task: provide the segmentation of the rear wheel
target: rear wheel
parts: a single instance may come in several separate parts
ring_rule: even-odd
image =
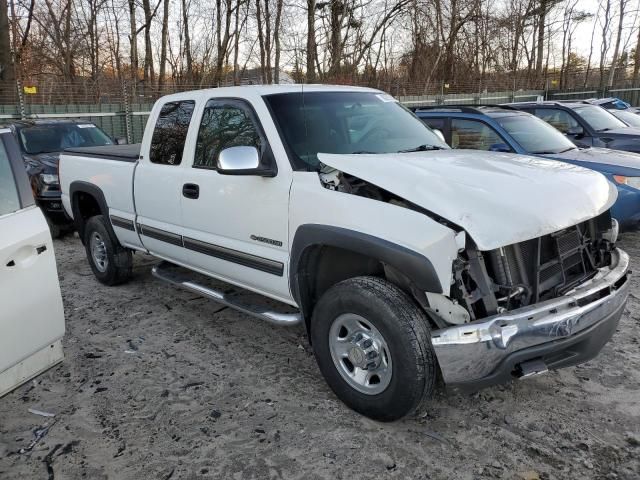
[[[102,215],[98,215],[90,218],[86,223],[84,235],[85,250],[92,270],[97,279],[102,283],[108,285],[115,285],[124,282],[130,278],[132,271],[132,254],[130,250],[123,247],[113,240],[107,229],[106,221]]]
[[[326,292],[315,307],[311,324],[311,337],[318,365],[329,385],[339,398],[351,408],[374,419],[386,421],[395,420],[413,412],[434,392],[436,377],[436,360],[431,343],[428,322],[425,315],[407,294],[392,283],[376,277],[357,277],[338,283]]]

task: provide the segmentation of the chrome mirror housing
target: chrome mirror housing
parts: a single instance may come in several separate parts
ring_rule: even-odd
[[[258,150],[254,147],[250,146],[235,146],[224,149],[220,153],[217,162],[217,166],[219,173],[230,174],[235,174],[247,173],[247,171],[255,170],[260,167],[260,159]]]

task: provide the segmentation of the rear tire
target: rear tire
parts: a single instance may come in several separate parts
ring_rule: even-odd
[[[431,342],[428,321],[424,313],[406,293],[386,280],[374,277],[357,277],[340,282],[325,292],[314,309],[311,324],[311,338],[317,362],[326,381],[338,397],[352,409],[375,420],[392,421],[416,411],[426,399],[430,398],[435,388],[437,372],[437,362]]]
[[[85,249],[90,266],[95,276],[101,283],[111,286],[119,284],[128,280],[132,273],[132,255],[131,250],[124,248],[120,244],[113,240],[108,230],[104,216],[100,215],[89,218],[85,226],[84,237]]]

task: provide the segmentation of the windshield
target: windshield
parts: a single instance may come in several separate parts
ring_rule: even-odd
[[[27,127],[23,127],[19,129],[19,138],[23,149],[26,153],[31,154],[58,152],[68,148],[101,146],[114,144],[106,133],[94,125],[90,124],[60,123],[61,124],[38,125]]]
[[[345,154],[371,153],[376,154],[415,150],[444,149],[450,148],[442,140],[410,111],[386,94],[371,92],[334,92],[291,93],[270,95],[265,97],[295,164],[295,168],[310,170],[315,170],[319,167],[318,153]]]
[[[640,115],[629,111],[616,110],[614,114],[616,117],[632,127],[640,127]]]
[[[529,153],[535,154],[554,153],[571,150],[577,147],[555,128],[544,121],[532,115],[513,115],[511,116],[498,117],[494,119]]]
[[[574,110],[577,113],[583,118],[585,122],[589,124],[594,131],[598,132],[627,127],[628,126],[618,119],[605,109],[598,106],[586,105],[585,106],[575,107]]]

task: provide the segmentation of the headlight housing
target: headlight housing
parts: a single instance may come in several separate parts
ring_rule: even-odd
[[[619,175],[614,175],[614,180],[619,184],[623,184],[640,190],[640,177],[630,177]]]
[[[59,178],[57,174],[40,174],[40,179],[41,177],[42,182],[48,185],[55,185],[59,184]]]

